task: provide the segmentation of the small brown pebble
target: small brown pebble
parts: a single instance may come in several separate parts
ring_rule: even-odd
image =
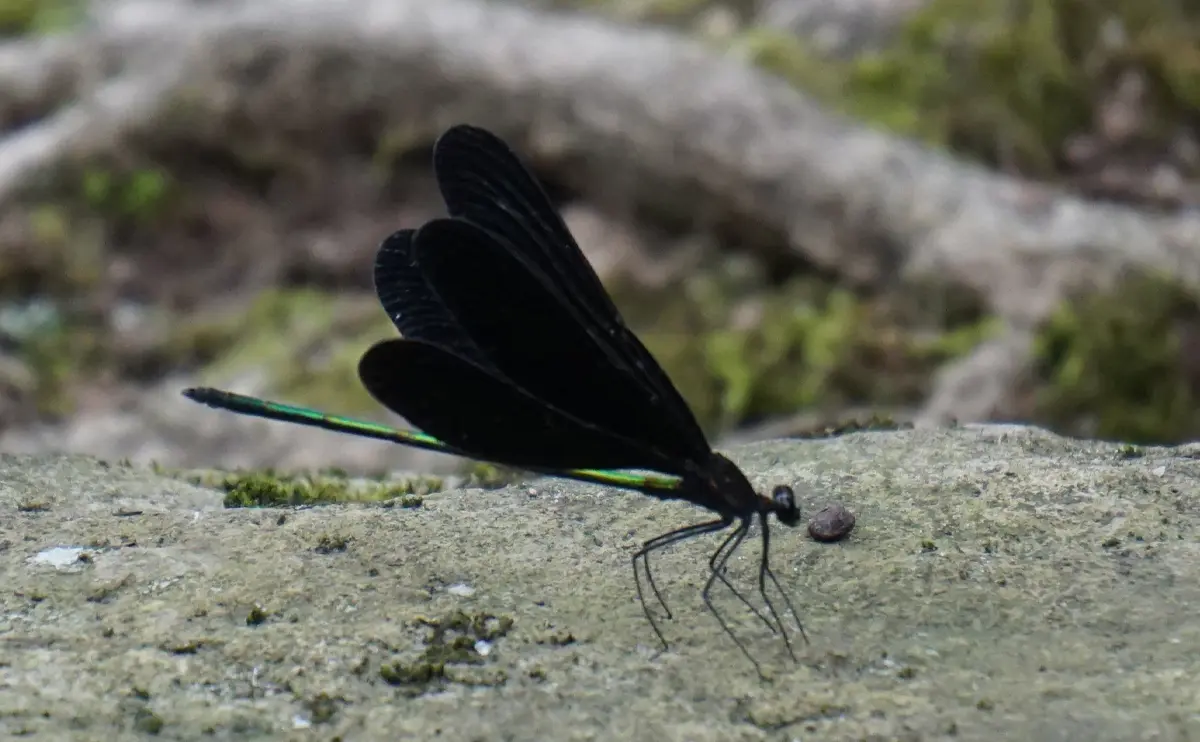
[[[816,512],[810,519],[808,526],[809,535],[815,540],[822,542],[835,542],[847,536],[855,526],[855,516],[841,504],[831,504]]]

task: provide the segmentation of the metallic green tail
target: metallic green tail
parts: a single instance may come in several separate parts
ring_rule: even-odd
[[[418,431],[407,431],[372,422],[332,415],[315,410],[266,400],[207,387],[186,388],[182,393],[190,399],[214,408],[267,419],[321,428],[335,432],[376,439],[422,449],[472,458],[471,454],[456,449],[438,439]],[[673,475],[641,474],[612,470],[575,469],[538,472],[545,474],[616,487],[663,494],[677,490],[681,485],[681,478]]]

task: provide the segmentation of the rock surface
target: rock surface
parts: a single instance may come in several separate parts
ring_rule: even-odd
[[[706,516],[686,506],[549,478],[500,491],[451,491],[429,496],[418,509],[351,504],[294,510],[224,510],[219,494],[141,469],[77,458],[0,457],[0,736],[39,740],[158,739],[571,740],[1108,740],[1196,738],[1200,731],[1200,620],[1200,446],[1142,449],[1063,439],[1035,429],[992,426],[845,435],[836,439],[759,443],[730,452],[760,486],[793,483],[808,515],[829,501],[841,501],[857,515],[856,530],[840,544],[816,544],[803,529],[773,528],[772,563],[804,619],[811,644],[798,646],[799,663],[732,597],[718,591],[717,603],[770,678],[762,679],[703,607],[698,594],[714,539],[688,542],[653,563],[676,620],[660,622],[672,648],[660,656],[636,599],[628,558],[641,540]],[[734,581],[753,596],[756,537],[732,567]]]

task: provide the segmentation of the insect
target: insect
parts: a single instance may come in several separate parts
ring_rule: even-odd
[[[637,596],[664,651],[669,647],[643,592],[642,574],[669,620],[673,616],[652,577],[650,554],[684,540],[733,528],[709,559],[709,575],[701,593],[706,607],[761,674],[761,667],[710,600],[713,586],[720,581],[773,632],[780,633],[791,657],[796,658],[788,633],[766,590],[770,581],[807,641],[800,618],[771,568],[769,516],[792,528],[801,520],[792,488],[777,485],[769,497],[758,494],[736,464],[712,449],[688,405],[654,358],[628,327],[543,188],[506,143],[485,129],[458,124],[441,135],[434,146],[433,170],[449,215],[389,235],[378,248],[373,277],[378,299],[402,337],[379,341],[362,355],[357,374],[371,396],[419,429],[413,432],[209,388],[186,388],[184,396],[215,408],[449,453],[541,473],[636,491],[656,498],[686,501],[715,513],[717,518],[665,533],[645,542],[632,558]],[[742,595],[726,577],[726,565],[741,546],[756,518],[762,535],[757,585],[769,618]]]

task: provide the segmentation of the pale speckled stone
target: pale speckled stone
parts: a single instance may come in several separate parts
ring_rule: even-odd
[[[692,542],[655,559],[656,574],[677,616],[662,623],[672,651],[653,657],[654,638],[636,601],[628,557],[642,539],[704,517],[689,506],[554,479],[500,491],[450,491],[428,497],[422,509],[338,506],[282,511],[223,510],[219,494],[151,473],[80,458],[0,457],[0,737],[22,732],[32,740],[135,739],[156,730],[159,739],[532,740],[839,740],[866,739],[1175,740],[1200,736],[1200,446],[1144,450],[1132,458],[1115,445],[1075,441],[1014,425],[847,435],[838,439],[760,443],[732,451],[759,487],[791,483],[808,513],[825,502],[840,501],[856,513],[858,526],[844,543],[818,545],[799,529],[773,528],[775,570],[797,602],[811,641],[793,666],[775,638],[725,594],[717,602],[774,679],[764,683],[699,603],[705,558],[718,541]],[[513,630],[491,642],[483,665],[454,669],[444,689],[426,694],[405,693],[380,679],[380,663],[411,656],[424,634],[411,619],[443,616],[457,609],[512,617]],[[76,571],[30,564],[29,557],[54,546],[83,546],[89,557]],[[751,594],[757,541],[732,568]],[[322,535],[348,539],[346,550],[321,554],[314,550]],[[254,626],[245,619],[258,606],[268,617]],[[471,585],[471,596],[447,589]]]

